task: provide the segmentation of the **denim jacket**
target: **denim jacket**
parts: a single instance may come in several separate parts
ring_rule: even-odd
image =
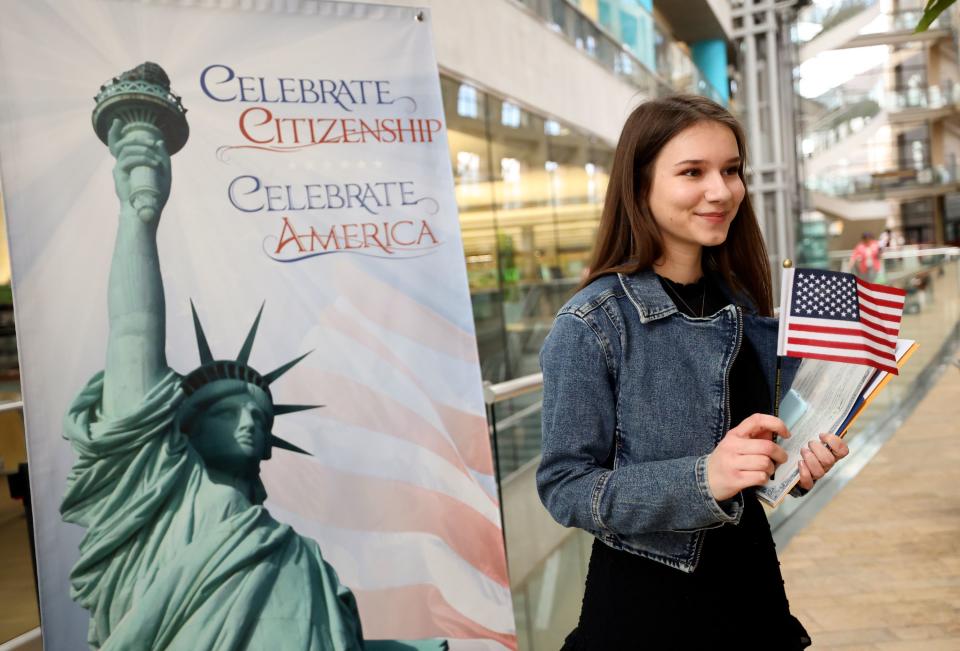
[[[694,319],[679,312],[653,272],[609,276],[599,278],[579,292],[560,310],[539,355],[544,376],[542,435],[543,454],[536,478],[541,500],[557,522],[589,531],[609,545],[690,573],[697,567],[705,529],[738,523],[743,509],[743,495],[718,503],[709,491],[705,460],[731,426],[729,372],[745,336],[755,349],[773,401],[776,358],[777,320],[758,316],[746,301],[736,301],[712,315]],[[782,371],[782,394],[786,394],[800,360],[785,358]]]

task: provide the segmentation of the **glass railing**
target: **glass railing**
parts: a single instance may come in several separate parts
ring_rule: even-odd
[[[937,110],[947,108],[956,109],[960,108],[960,83],[949,82],[940,85],[885,91],[875,90],[865,94],[853,94],[831,99],[831,112],[819,120],[819,124],[827,126],[820,128],[814,127],[804,138],[809,143],[804,152],[806,156],[811,156],[840,144],[848,137],[863,129],[882,111],[889,113],[920,109]]]
[[[552,549],[523,581],[511,586],[518,640],[518,651],[555,651],[563,647],[565,638],[577,624],[583,597],[589,560],[594,538],[591,534],[579,529],[571,529],[568,536]]]
[[[869,195],[873,198],[883,198],[889,194],[914,188],[932,187],[956,183],[958,179],[955,166],[941,166],[917,168],[897,168],[880,171],[849,174],[828,172],[805,181],[805,185],[808,190],[840,197],[855,195]]]
[[[650,26],[649,34],[638,34],[638,44],[632,46],[627,38],[618,38],[567,0],[513,0],[523,5],[546,22],[549,27],[615,75],[624,79],[638,88],[649,97],[660,97],[680,92],[699,94],[724,104],[723,96],[707,81],[679,42],[659,30],[652,15],[638,5],[633,8],[642,23]],[[653,39],[653,43],[645,43],[643,37]]]
[[[865,10],[878,4],[878,0],[844,0],[828,4],[816,4],[801,12],[798,22],[810,25],[820,25],[819,32],[812,29],[797,30],[795,39],[800,43],[811,42]],[[870,35],[889,32],[913,31],[921,19],[923,12],[922,7],[901,8],[897,11],[881,13],[858,31],[860,35]],[[951,27],[950,12],[944,12],[930,25],[929,30],[940,29],[947,29]]]
[[[539,458],[541,450],[542,375],[538,373],[496,384],[485,383],[485,397],[488,404],[488,419],[498,475],[502,479],[506,479],[535,459]]]
[[[796,40],[801,43],[811,41],[865,10],[877,4],[878,0],[842,0],[842,1],[829,4],[815,4],[802,11],[799,16],[799,22],[820,25],[822,29],[818,32],[805,34],[798,32]]]
[[[864,27],[860,32],[861,35],[894,32],[913,31],[922,18],[923,9],[912,9],[888,13],[884,13]],[[951,27],[950,11],[945,11],[932,22],[927,30],[946,29]]]
[[[955,106],[960,104],[960,84],[953,83],[935,86],[910,88],[884,93],[881,101],[883,106],[887,110],[900,110],[918,108],[938,109],[948,106]]]
[[[543,381],[541,373],[485,387],[485,393],[504,518],[504,535],[510,569],[512,597],[520,651],[552,651],[563,646],[564,638],[576,624],[582,599],[593,536],[581,530],[563,528],[554,523],[540,503],[536,492],[534,476],[541,452],[541,422]]]
[[[822,118],[820,122],[829,126],[810,131],[804,138],[804,156],[809,157],[832,148],[867,127],[882,110],[879,103],[870,99],[863,99],[835,109],[830,115]]]

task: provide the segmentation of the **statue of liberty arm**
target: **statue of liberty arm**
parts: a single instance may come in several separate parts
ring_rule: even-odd
[[[116,159],[113,183],[121,207],[108,287],[109,334],[105,369],[84,386],[65,416],[65,433],[77,454],[61,507],[63,518],[87,529],[71,577],[71,597],[90,613],[88,646],[106,651],[136,649],[189,651],[280,648],[308,651],[370,649],[444,649],[445,641],[364,642],[354,597],[323,558],[318,544],[273,519],[261,504],[267,495],[259,478],[259,466],[275,447],[304,452],[270,433],[274,416],[311,407],[274,404],[269,385],[303,358],[291,361],[263,375],[247,364],[261,316],[257,316],[236,359],[214,359],[195,309],[193,315],[201,365],[184,377],[168,368],[165,357],[165,307],[156,233],[171,186],[170,156],[185,144],[188,131],[179,98],[170,93],[168,78],[158,65],[146,63],[101,87],[93,126]]]
[[[156,237],[160,216],[170,190],[170,159],[166,152],[161,133],[156,129],[129,129],[126,136],[120,119],[113,119],[108,136],[110,150],[117,159],[113,174],[120,207],[119,220],[108,285],[109,333],[104,378],[103,406],[105,417],[118,417],[140,402],[168,371],[165,353],[165,304]],[[133,169],[145,167],[156,170],[158,203],[139,212],[131,202],[130,174]]]

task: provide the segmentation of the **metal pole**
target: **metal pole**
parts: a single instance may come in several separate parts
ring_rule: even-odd
[[[746,71],[745,79],[747,104],[746,108],[748,131],[750,143],[750,155],[752,174],[751,185],[756,188],[762,180],[761,166],[764,162],[759,145],[760,141],[758,83],[756,37],[752,32],[753,20],[753,11],[747,10],[744,14],[745,43],[744,64]],[[755,189],[753,193],[754,210],[763,236],[766,237],[766,229],[765,209],[763,193]]]
[[[776,245],[777,249],[774,253],[777,258],[789,257],[786,236],[787,226],[786,191],[784,175],[783,136],[780,109],[784,98],[780,97],[779,101],[775,101],[780,90],[779,67],[777,53],[777,16],[772,5],[768,5],[766,12],[766,62],[768,98],[767,105],[769,114],[774,168],[775,201]]]
[[[504,548],[506,548],[505,520],[503,506],[503,499],[501,486],[500,459],[498,442],[498,438],[495,403],[490,403],[489,408],[491,445],[493,454],[494,471],[498,503],[501,521],[501,531],[504,542]]]

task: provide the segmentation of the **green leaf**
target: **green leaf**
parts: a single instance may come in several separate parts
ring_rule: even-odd
[[[926,31],[934,20],[944,11],[952,5],[957,0],[929,0],[924,8],[924,12],[915,30],[915,33]]]

